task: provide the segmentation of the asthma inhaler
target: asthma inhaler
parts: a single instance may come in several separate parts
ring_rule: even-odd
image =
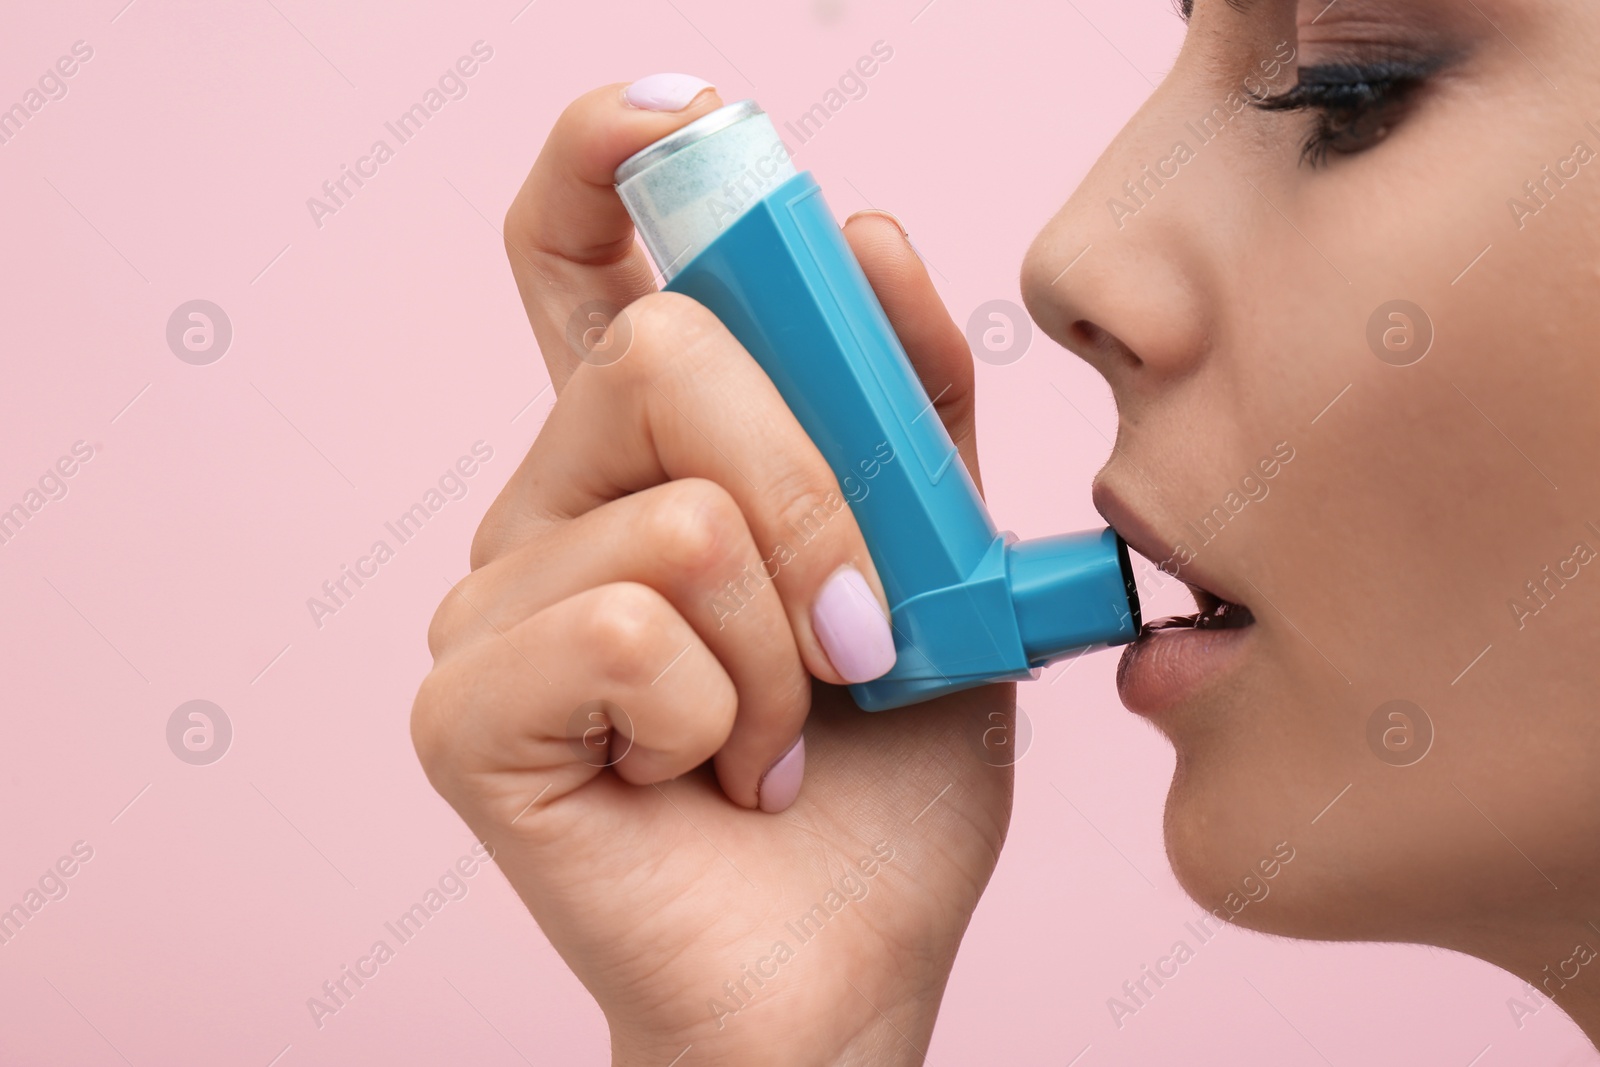
[[[688,295],[712,311],[760,364],[843,486],[888,598],[897,655],[895,666],[879,679],[849,687],[857,704],[868,712],[897,707],[992,682],[1036,677],[1036,669],[1081,649],[1131,642],[1140,630],[1139,604],[1126,546],[1111,528],[1022,541],[998,530],[810,172],[797,173],[770,120],[753,100],[721,107],[633,155],[614,173],[617,190],[670,290]]]

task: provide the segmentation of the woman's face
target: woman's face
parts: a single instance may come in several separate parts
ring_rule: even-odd
[[[1100,370],[1113,389],[1121,420],[1115,452],[1097,479],[1096,498],[1108,520],[1152,562],[1246,611],[1198,595],[1213,626],[1158,630],[1132,647],[1118,676],[1124,700],[1172,739],[1178,762],[1167,810],[1167,842],[1177,875],[1197,901],[1243,925],[1298,937],[1421,940],[1475,952],[1529,976],[1569,958],[1576,942],[1600,946],[1600,848],[1600,441],[1600,65],[1600,6],[1547,0],[1198,0],[1176,66],[1033,245],[1023,271],[1024,297],[1042,328]]]

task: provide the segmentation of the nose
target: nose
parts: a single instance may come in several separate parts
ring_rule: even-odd
[[[1111,384],[1121,407],[1136,392],[1194,371],[1216,336],[1220,292],[1228,277],[1220,268],[1229,255],[1221,225],[1238,205],[1239,193],[1226,178],[1231,164],[1225,158],[1244,131],[1224,129],[1220,118],[1196,125],[1189,113],[1200,94],[1182,90],[1177,69],[1107,148],[1074,194],[1036,238],[1023,264],[1022,291],[1029,313],[1049,336],[1093,365]],[[1245,126],[1248,114],[1232,114],[1226,123]]]

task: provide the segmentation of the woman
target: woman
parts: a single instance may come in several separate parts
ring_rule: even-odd
[[[1600,634],[1600,364],[1593,358],[1600,138],[1600,8],[1552,1],[1198,0],[1175,68],[1035,242],[1022,269],[1027,307],[1042,328],[1106,376],[1120,410],[1118,444],[1094,487],[1097,506],[1136,550],[1195,587],[1197,617],[1147,627],[1118,669],[1122,700],[1165,732],[1179,754],[1165,819],[1168,853],[1184,889],[1221,920],[1296,938],[1412,941],[1455,949],[1495,963],[1544,991],[1594,1038],[1600,1031],[1600,794],[1595,641]],[[896,714],[862,715],[836,686],[882,674],[893,651],[873,563],[845,512],[722,627],[713,606],[726,584],[837,484],[764,377],[713,317],[687,299],[659,293],[609,180],[624,157],[724,102],[704,81],[670,74],[588,93],[563,114],[506,219],[509,258],[560,398],[545,428],[475,538],[471,575],[441,606],[429,635],[437,663],[417,699],[412,730],[430,778],[481,838],[609,1020],[617,1063],[669,1063],[692,1043],[696,1062],[920,1062],[959,942],[1006,836],[1011,780],[972,755],[972,725],[1010,715],[1013,689],[995,685]],[[893,218],[863,212],[844,230],[975,477],[971,354]],[[628,310],[600,345],[627,345],[625,359],[594,358],[568,342],[570,318],[593,303]],[[846,939],[783,921],[818,898],[859,909]],[[937,834],[912,825],[933,801],[949,810]],[[1273,503],[1234,507],[1270,478]],[[1276,878],[1269,896],[1242,906],[1261,878]]]

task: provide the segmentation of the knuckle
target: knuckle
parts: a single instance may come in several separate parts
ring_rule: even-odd
[[[479,526],[472,539],[469,551],[469,568],[475,571],[498,557],[504,550],[504,538],[500,531],[498,524],[491,524],[486,516],[484,523]]]
[[[503,217],[501,232],[508,254],[514,258],[517,249],[527,231],[527,210],[523,203],[524,197],[520,193],[512,200]]]
[[[797,470],[779,478],[772,490],[772,497],[777,501],[776,516],[779,528],[789,532],[799,542],[808,543],[835,526],[840,515],[847,511],[845,500],[830,477],[824,478],[810,471]]]
[[[656,366],[668,360],[678,363],[693,359],[725,331],[718,319],[700,303],[685,295],[666,291],[656,291],[636,300],[619,313],[629,317],[641,363],[647,367]],[[637,365],[632,369],[637,373],[641,368]]]
[[[689,296],[665,290],[658,290],[637,298],[627,308],[636,325],[642,330],[665,337],[684,336],[706,327],[708,321],[715,322],[714,318],[706,308]]]
[[[616,583],[596,589],[581,624],[583,645],[592,650],[599,671],[608,682],[621,689],[637,688],[647,684],[662,664],[657,662],[667,633],[673,629],[674,610],[661,595],[648,587],[638,583]]]
[[[802,724],[812,703],[812,678],[796,657],[790,669],[784,672],[784,679],[774,686],[770,696],[776,716]]]
[[[502,220],[501,232],[506,255],[514,271],[529,265],[529,256],[536,256],[542,252],[538,236],[543,218],[529,186],[525,184],[516,194],[507,208]],[[543,275],[535,271],[531,280],[545,281]]]
[[[443,717],[441,711],[443,697],[438,671],[432,671],[425,677],[413,702],[409,724],[413,747],[424,770],[430,777],[441,762],[447,747],[447,735],[441,725]]]
[[[706,687],[693,702],[678,705],[668,721],[659,721],[639,730],[638,743],[675,760],[703,760],[713,755],[725,745],[732,732],[738,708],[737,692],[731,682],[724,679]]]
[[[507,556],[526,549],[549,534],[549,523],[556,516],[535,507],[531,500],[532,492],[520,478],[515,476],[489,506],[473,536],[469,556],[469,579],[481,581],[480,571]]]
[[[427,632],[427,643],[430,654],[436,663],[454,646],[458,643],[465,629],[466,618],[462,601],[471,580],[469,576],[452,585],[441,600],[430,620]]]
[[[691,478],[671,483],[671,490],[647,511],[645,541],[662,562],[674,573],[702,575],[717,568],[732,558],[745,526],[743,515],[733,497],[719,485],[706,479]]]
[[[449,647],[453,636],[457,628],[457,617],[452,595],[447,595],[439,604],[430,621],[427,631],[427,645],[431,657],[437,662],[445,649]]]
[[[469,568],[474,572],[506,552],[511,545],[511,532],[513,528],[509,498],[509,485],[489,506],[474,533],[469,552]]]
[[[711,697],[704,702],[699,715],[695,716],[686,733],[683,749],[691,755],[711,754],[721,749],[732,733],[738,707],[738,700],[736,691],[731,683],[716,686]]]

